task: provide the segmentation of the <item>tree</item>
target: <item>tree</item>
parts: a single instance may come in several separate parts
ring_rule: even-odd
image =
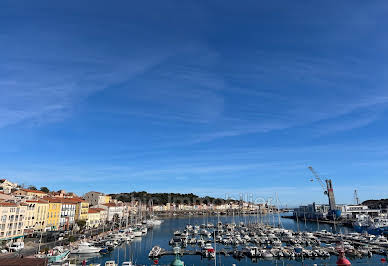
[[[40,191],[47,193],[51,192],[50,191],[47,187],[42,187],[41,186]]]
[[[80,229],[84,229],[84,228],[86,225],[86,221],[84,220],[80,220],[76,221],[76,222]]]
[[[37,188],[35,186],[31,185],[28,187],[28,189],[33,190],[37,190]]]

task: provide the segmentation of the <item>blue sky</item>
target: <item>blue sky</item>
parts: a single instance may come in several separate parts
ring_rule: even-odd
[[[387,82],[388,36],[386,30],[388,5],[387,1],[277,1],[272,3],[257,1],[129,1],[0,1],[0,167],[2,176],[21,183],[83,193],[93,189],[109,193],[142,190],[154,192],[191,192],[204,195],[239,197],[241,193],[267,198],[278,194],[281,203],[293,205],[315,201],[326,202],[318,184],[309,182],[311,175],[307,168],[310,164],[322,175],[333,179],[338,202],[352,202],[354,189],[358,189],[361,200],[388,197],[388,147],[387,132],[388,95]]]

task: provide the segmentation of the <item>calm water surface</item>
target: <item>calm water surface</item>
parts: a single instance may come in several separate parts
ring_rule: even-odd
[[[165,219],[161,225],[149,230],[148,234],[140,239],[135,239],[131,244],[124,244],[117,248],[109,254],[103,256],[91,257],[78,257],[79,261],[86,259],[88,264],[95,263],[99,263],[103,266],[106,260],[115,260],[120,266],[122,262],[132,259],[136,264],[143,265],[154,265],[154,262],[148,258],[148,254],[153,246],[158,245],[164,249],[171,250],[171,247],[167,244],[172,237],[174,231],[179,229],[182,230],[187,224],[198,225],[209,222],[216,224],[219,217],[208,217],[198,216],[196,217],[177,217]],[[245,258],[239,261],[230,256],[217,256],[217,265],[230,265],[235,264],[240,266],[245,265],[311,265],[315,264],[320,265],[335,265],[337,258],[333,256],[328,259],[322,260],[320,259],[299,261],[291,260],[272,260],[268,261],[260,260],[254,261],[249,258]],[[329,225],[320,224],[301,221],[297,224],[295,220],[282,218],[281,217],[280,222],[284,228],[297,231],[299,226],[299,231],[313,231],[325,229],[329,231],[334,231],[333,227]],[[219,220],[224,223],[235,221],[236,222],[253,223],[260,219],[263,223],[277,226],[279,222],[279,216],[266,215],[259,218],[256,216],[220,216]],[[185,265],[215,265],[214,260],[203,259],[199,256],[184,256],[181,258],[185,263]],[[382,256],[373,256],[375,257],[362,259],[350,259],[353,265],[382,265],[380,261]],[[158,265],[169,265],[174,258],[171,256],[164,256],[159,260]],[[342,227],[336,227],[337,231],[345,233],[352,232],[352,228]],[[194,249],[197,247],[189,245],[187,249]],[[217,250],[224,247],[217,244]],[[226,247],[227,250],[232,247]]]

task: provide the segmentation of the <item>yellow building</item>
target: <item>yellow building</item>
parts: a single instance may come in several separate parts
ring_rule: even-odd
[[[33,202],[26,202],[26,212],[24,221],[26,234],[27,233],[33,233],[35,225],[35,205],[37,205]]]
[[[6,202],[0,202],[0,241],[5,240],[13,240],[24,237],[24,229],[25,227],[23,222],[25,218],[27,206],[23,204],[19,204]]]
[[[111,196],[105,195],[104,196],[104,203],[102,204],[105,204],[110,203],[111,199]]]
[[[34,208],[33,216],[30,224],[35,231],[41,231],[41,230],[45,231],[46,229],[47,211],[48,213],[49,204],[47,201],[39,200],[27,200],[26,203],[27,204],[32,208],[30,209]],[[27,213],[29,212],[28,210]]]
[[[100,211],[95,209],[89,209],[88,212],[88,218],[86,223],[86,227],[89,228],[97,228],[100,224],[101,220]]]
[[[75,218],[76,222],[78,220],[82,220],[86,221],[88,218],[89,203],[86,201],[80,198],[67,198],[66,200],[76,203]]]
[[[62,200],[57,198],[43,198],[48,201],[49,204],[48,209],[46,223],[46,228],[48,228],[50,230],[57,230],[59,227],[60,217],[62,204]]]

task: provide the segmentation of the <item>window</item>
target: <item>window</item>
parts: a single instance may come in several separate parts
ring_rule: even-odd
[[[1,221],[4,222],[7,220],[7,215],[3,215],[1,218]]]

